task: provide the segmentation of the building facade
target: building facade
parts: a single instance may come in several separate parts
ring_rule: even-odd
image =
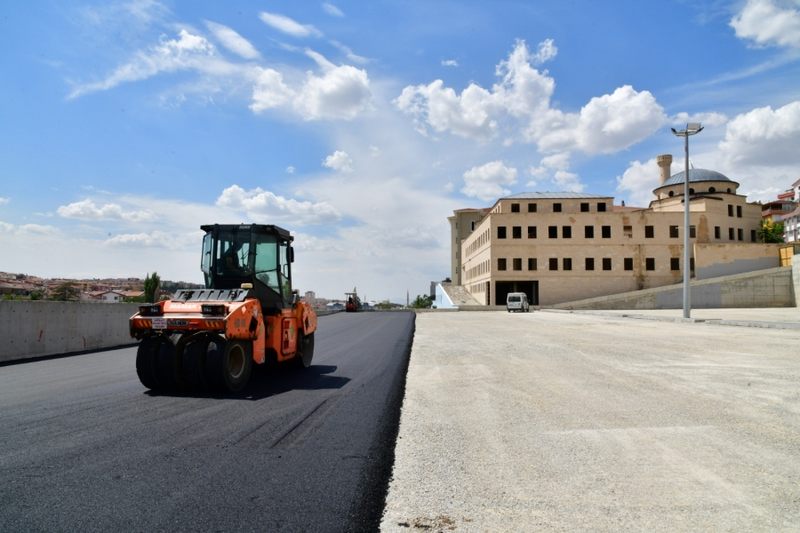
[[[487,305],[504,305],[508,292],[526,292],[534,305],[547,305],[682,282],[683,261],[684,171],[670,176],[671,155],[658,156],[661,173],[660,185],[654,190],[655,198],[646,209],[614,204],[614,197],[577,193],[524,193],[501,198],[476,221],[481,210],[458,210],[450,217],[453,249],[452,277],[454,284],[463,285],[478,302]],[[738,183],[717,172],[693,168],[689,173],[691,276],[700,279],[779,266],[777,247],[757,242],[761,218],[761,204],[748,202],[745,196],[738,194]]]

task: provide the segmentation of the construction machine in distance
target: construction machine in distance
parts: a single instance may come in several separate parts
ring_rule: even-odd
[[[345,312],[356,312],[360,311],[362,306],[361,301],[356,291],[355,286],[353,292],[349,292],[345,293],[346,297]]]
[[[136,370],[142,385],[154,391],[180,391],[197,390],[239,392],[247,385],[254,364],[291,363],[306,368],[312,364],[317,317],[310,305],[300,300],[297,291],[292,290],[291,264],[294,260],[293,238],[288,231],[277,226],[256,224],[244,225],[215,224],[200,226],[204,232],[201,267],[205,280],[205,289],[179,289],[171,299],[144,305],[129,320],[131,335],[140,341],[136,359]]]

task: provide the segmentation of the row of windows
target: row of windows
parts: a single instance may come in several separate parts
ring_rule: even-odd
[[[480,275],[489,273],[490,267],[490,261],[488,259],[467,270],[466,275],[466,279],[471,279]]]
[[[728,214],[729,218],[734,216],[734,207],[731,203],[727,205]],[[735,206],[736,216],[736,217],[741,218],[742,216],[742,206]]]
[[[584,271],[593,271],[600,268],[604,271],[609,271],[613,270],[612,258],[601,258],[599,264],[596,264],[595,258],[587,258],[584,259]],[[573,270],[573,262],[572,258],[561,258],[560,270],[569,271]],[[511,270],[520,271],[523,269],[523,258],[511,258]],[[645,258],[645,271],[656,271],[656,261],[654,257]],[[623,258],[623,269],[626,271],[634,271],[634,261],[633,257]],[[559,271],[559,258],[548,258],[548,269],[551,271]],[[504,271],[508,270],[508,258],[497,258],[497,270]],[[681,258],[674,257],[670,259],[670,269],[673,271],[680,271]],[[527,258],[527,270],[532,271],[538,270],[538,262],[537,258]],[[690,269],[694,270],[694,259],[690,257]]]
[[[472,254],[484,245],[488,243],[490,239],[490,231],[491,230],[487,229],[478,236],[467,248],[466,252],[468,256]]]
[[[744,228],[728,228],[728,240],[744,241]],[[584,228],[584,238],[591,239],[595,237],[595,227],[587,224]],[[655,227],[647,224],[644,228],[644,237],[648,239],[655,238]],[[522,239],[522,226],[511,226],[511,235],[513,239]],[[680,238],[680,230],[678,225],[669,225],[669,238]],[[561,226],[561,238],[566,239],[572,238],[572,226]],[[548,238],[555,239],[559,237],[559,226],[551,225],[548,229]],[[600,232],[601,238],[611,238],[612,233],[611,226],[603,225]],[[507,239],[507,226],[497,226],[497,239]],[[527,226],[527,239],[537,239],[537,226]],[[633,238],[633,227],[626,224],[623,228],[623,236],[629,238]],[[720,226],[714,226],[714,238],[720,241],[722,230]],[[757,242],[757,230],[750,230],[750,242]],[[690,225],[690,238],[696,238],[696,226]]]
[[[538,203],[527,203],[527,213],[534,213],[538,212]],[[598,202],[596,205],[596,212],[607,212],[607,206],[606,202]],[[563,206],[561,202],[554,202],[552,205],[552,212],[563,212]],[[511,203],[511,213],[517,213],[521,212],[521,203]],[[582,202],[580,205],[580,212],[590,212],[590,202]]]

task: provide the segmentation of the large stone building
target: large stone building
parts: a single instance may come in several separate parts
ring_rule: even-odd
[[[614,205],[614,197],[577,193],[523,193],[501,198],[489,209],[458,209],[449,219],[451,225],[452,267],[451,277],[454,285],[463,285],[479,303],[486,305],[504,305],[507,292],[524,291],[535,305],[547,305],[682,282],[683,261],[684,171],[670,176],[671,155],[658,156],[661,178],[648,208]],[[779,261],[776,245],[758,243],[762,204],[751,202],[737,192],[739,184],[718,172],[692,168],[689,172],[691,276],[698,279],[775,267]]]

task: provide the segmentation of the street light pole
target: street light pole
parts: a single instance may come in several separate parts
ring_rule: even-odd
[[[690,218],[689,172],[689,136],[699,133],[703,128],[700,123],[688,123],[685,130],[678,130],[671,128],[673,134],[679,137],[684,137],[685,141],[685,163],[684,186],[684,242],[683,246],[684,250],[683,281],[683,317],[687,319],[690,318],[691,301],[690,296],[690,242],[689,238]]]

